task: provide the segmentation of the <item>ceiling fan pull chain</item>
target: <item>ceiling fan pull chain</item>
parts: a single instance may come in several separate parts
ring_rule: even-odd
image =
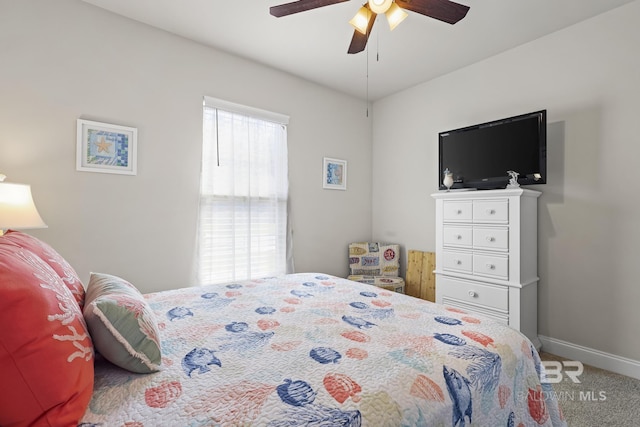
[[[369,117],[369,49],[367,45],[366,50],[366,117]]]
[[[376,62],[379,62],[380,52],[380,48],[379,37],[380,33],[381,32],[377,31],[376,36]]]

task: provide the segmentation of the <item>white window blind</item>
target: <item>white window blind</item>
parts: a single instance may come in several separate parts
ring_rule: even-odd
[[[288,117],[206,97],[203,109],[203,156],[201,178],[198,243],[198,261],[197,272],[199,284],[229,282],[275,275],[287,272],[288,223],[287,218],[288,192],[287,131]]]

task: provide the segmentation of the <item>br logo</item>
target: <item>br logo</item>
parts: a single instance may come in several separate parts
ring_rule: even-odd
[[[579,377],[583,372],[584,368],[582,363],[578,361],[543,361],[542,363],[544,370],[541,374],[541,383],[560,383],[563,379],[563,373],[575,383],[580,383]]]

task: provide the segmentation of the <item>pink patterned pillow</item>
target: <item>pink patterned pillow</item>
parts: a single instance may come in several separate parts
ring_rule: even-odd
[[[70,264],[58,253],[50,246],[46,243],[30,235],[18,231],[10,230],[1,238],[12,242],[21,247],[27,249],[37,255],[44,261],[53,268],[53,269],[60,277],[71,291],[81,310],[83,308],[85,296],[85,290],[83,285],[76,272]]]
[[[0,323],[2,330],[0,337],[0,426],[75,426],[82,417],[92,396],[94,379],[93,348],[84,320],[74,297],[55,271],[37,255],[0,238]]]

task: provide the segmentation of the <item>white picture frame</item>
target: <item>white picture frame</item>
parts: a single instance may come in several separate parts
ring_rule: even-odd
[[[133,175],[137,175],[137,128],[86,120],[77,119],[77,148],[76,169],[79,171]]]
[[[342,190],[347,190],[347,161],[335,158],[323,157],[323,189]]]

